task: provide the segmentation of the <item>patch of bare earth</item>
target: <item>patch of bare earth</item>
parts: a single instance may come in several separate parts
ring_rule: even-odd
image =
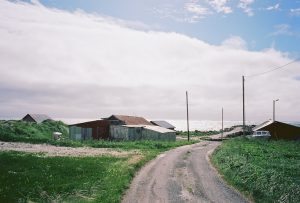
[[[1,142],[0,140],[0,151],[14,151],[34,153],[42,153],[46,155],[47,156],[70,156],[74,157],[95,156],[106,156],[125,157],[132,156],[131,160],[132,159],[138,159],[133,157],[137,157],[141,156],[138,150],[127,151],[115,149],[107,148],[100,148],[80,147],[76,148],[70,147],[61,147],[45,144],[31,144],[27,143],[9,142]],[[132,160],[134,162],[138,160]]]

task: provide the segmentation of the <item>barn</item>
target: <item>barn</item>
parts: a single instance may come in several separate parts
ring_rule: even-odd
[[[300,140],[300,127],[286,123],[277,121],[275,121],[269,120],[271,121],[267,121],[253,128],[253,131],[269,131],[271,135],[271,139],[276,139],[295,140]]]
[[[97,139],[95,140],[104,139],[108,139],[110,135],[109,134],[109,128],[110,122],[105,120],[96,120],[92,121],[81,123],[70,125],[69,126],[69,134],[71,139],[78,140],[82,140]]]
[[[98,120],[81,123],[69,125],[69,130],[70,138],[76,140],[82,140],[97,139],[95,140],[103,139],[126,140],[130,141],[137,140],[155,140],[176,141],[176,131],[154,125],[145,119],[141,117],[121,115],[113,115],[107,118],[103,118],[103,120]]]
[[[50,121],[52,120],[48,115],[42,114],[28,114],[22,118],[22,120],[28,122],[41,123],[45,121],[50,120]]]

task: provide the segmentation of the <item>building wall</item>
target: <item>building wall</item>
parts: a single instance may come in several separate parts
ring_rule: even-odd
[[[274,123],[272,124],[267,126],[261,129],[261,130],[265,130],[270,132],[271,136],[271,139],[280,139],[295,140],[299,140],[300,138],[300,128],[295,126],[293,126],[283,123]]]
[[[93,139],[109,139],[109,121],[101,120],[95,120],[97,121],[93,121],[82,123],[71,125],[70,127],[76,126],[76,127],[92,129],[91,130],[92,135],[91,135]]]
[[[142,134],[142,139],[149,140],[153,140],[170,141],[175,141],[176,139],[176,132],[161,133],[147,129],[143,129]]]
[[[92,128],[84,128],[76,126],[70,126],[69,129],[69,133],[70,139],[77,140],[88,140],[92,139]]]
[[[130,127],[114,125],[110,125],[110,135],[112,139],[119,140],[127,140],[131,141],[138,140],[158,140],[171,141],[175,141],[176,139],[176,133],[174,132],[162,133],[147,129],[140,127]]]
[[[111,125],[110,128],[110,136],[112,139],[119,140],[129,140],[129,128],[123,127],[124,126]]]

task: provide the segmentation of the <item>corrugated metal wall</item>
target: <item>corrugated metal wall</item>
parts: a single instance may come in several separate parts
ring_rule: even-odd
[[[78,140],[88,140],[92,139],[92,128],[83,128],[75,126],[70,126],[69,129],[69,134],[71,139]]]
[[[110,130],[111,138],[118,140],[127,140],[131,141],[136,140],[152,140],[171,141],[175,141],[176,139],[176,133],[174,132],[162,133],[140,127],[130,127],[114,125],[110,125]]]

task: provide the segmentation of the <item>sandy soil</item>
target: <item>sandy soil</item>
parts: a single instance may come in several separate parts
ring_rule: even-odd
[[[26,152],[37,153],[43,153],[48,156],[72,156],[76,157],[89,156],[101,156],[105,155],[121,157],[125,157],[133,155],[139,155],[139,152],[137,150],[133,151],[126,151],[114,149],[106,148],[98,148],[80,147],[76,148],[68,147],[59,147],[51,145],[43,144],[31,144],[27,143],[9,142],[1,142],[0,140],[0,151],[11,151],[9,150],[16,151]]]
[[[197,144],[180,147],[162,154],[154,160],[149,163],[137,174],[123,199],[122,203],[140,203],[138,202],[148,203],[163,202],[161,203],[174,202],[214,202],[243,203],[248,201],[244,197],[225,183],[220,177],[215,169],[210,164],[208,156],[215,148],[221,144],[220,142],[204,141]]]

